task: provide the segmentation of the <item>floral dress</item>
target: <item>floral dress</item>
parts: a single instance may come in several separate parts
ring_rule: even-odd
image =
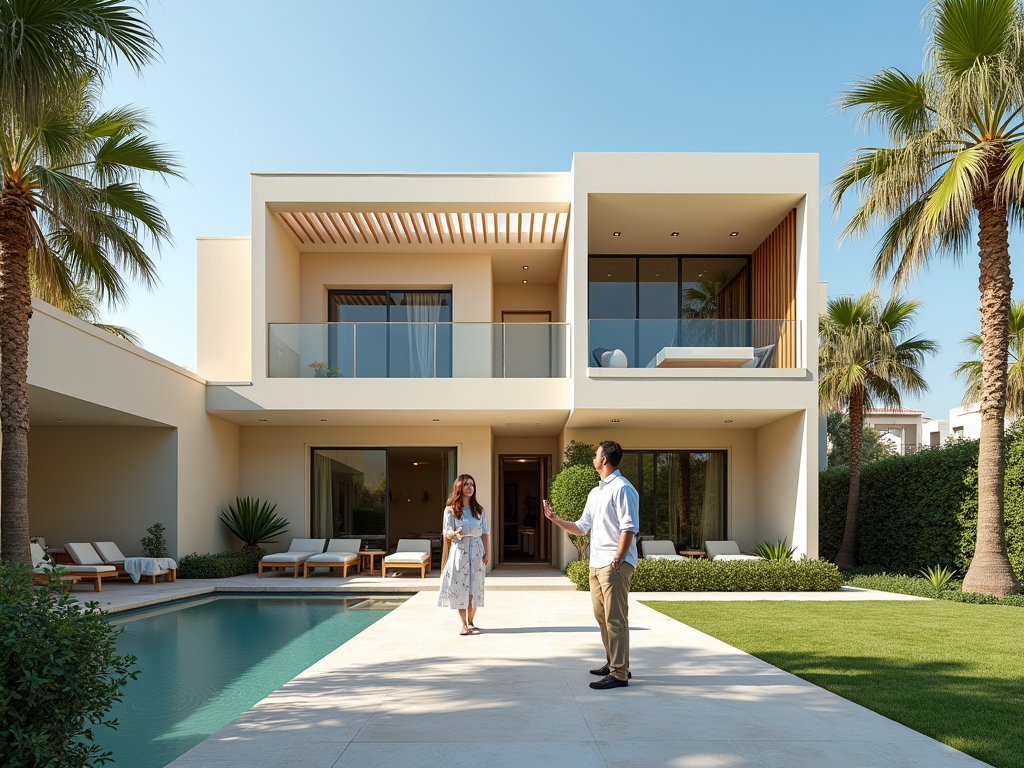
[[[447,560],[443,569],[437,606],[447,606],[453,609],[479,608],[484,606],[484,580],[486,567],[483,561],[484,546],[480,537],[490,534],[485,512],[480,519],[475,518],[468,509],[464,509],[461,520],[455,518],[451,507],[446,507],[444,514],[443,535],[447,536],[462,526],[462,539],[455,538],[451,540]]]

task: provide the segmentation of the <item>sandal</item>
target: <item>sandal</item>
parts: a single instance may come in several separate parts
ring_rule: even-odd
[[[466,636],[471,634],[471,630],[468,626],[464,626],[460,632],[459,634],[463,636]]]
[[[480,632],[481,630],[473,624],[468,624],[470,625],[467,625],[469,630],[472,632]]]

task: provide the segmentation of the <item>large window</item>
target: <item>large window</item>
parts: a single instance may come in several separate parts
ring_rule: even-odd
[[[343,376],[395,378],[451,377],[452,323],[452,291],[401,290],[360,291],[333,290],[328,292],[328,321],[340,324],[331,327],[332,338],[329,348],[334,356],[328,365],[338,368]],[[353,371],[345,370],[351,364]]]
[[[445,500],[455,478],[456,449],[443,447],[411,447],[380,449],[329,448],[312,448],[311,506],[310,535],[315,538],[358,538],[368,545],[384,549],[394,546],[399,538],[427,538],[439,540]]]
[[[700,548],[706,540],[717,541],[726,539],[725,511],[726,451],[625,451],[619,470],[638,490],[640,501],[640,536],[649,539],[667,539],[689,548]]]

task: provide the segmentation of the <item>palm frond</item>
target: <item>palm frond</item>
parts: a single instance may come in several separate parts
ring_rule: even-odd
[[[927,89],[923,76],[914,78],[895,68],[889,68],[856,83],[839,98],[840,109],[845,110],[862,106],[861,119],[870,124],[879,124],[895,135],[907,136],[927,128],[931,121],[927,100]]]

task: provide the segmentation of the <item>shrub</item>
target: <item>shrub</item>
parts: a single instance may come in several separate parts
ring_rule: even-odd
[[[596,446],[572,440],[565,448],[563,454],[563,462],[560,470],[570,466],[593,466],[592,462],[596,454]]]
[[[134,657],[117,655],[115,643],[119,630],[104,620],[96,602],[82,604],[62,591],[58,577],[52,574],[48,584],[33,590],[30,573],[22,566],[0,564],[0,747],[4,766],[56,766],[77,768],[102,764],[109,755],[94,742],[93,726],[116,727],[116,720],[103,719],[130,678],[135,680]]]
[[[787,544],[787,538],[785,537],[772,544],[770,541],[766,540],[757,545],[756,551],[759,556],[764,559],[771,562],[783,562],[792,559],[795,549]]]
[[[159,522],[146,529],[148,536],[142,538],[141,543],[145,556],[152,558],[164,558],[168,557],[167,544],[164,534],[165,527]]]
[[[272,505],[268,502],[260,503],[260,498],[236,497],[235,505],[229,505],[228,510],[221,513],[221,520],[237,538],[243,541],[243,552],[255,552],[261,543],[272,543],[277,541],[276,536],[287,531],[289,522],[275,514],[276,504]]]
[[[600,477],[591,464],[589,465],[572,465],[562,468],[551,482],[550,502],[556,514],[563,519],[572,522],[579,520],[583,513],[589,493],[600,482]],[[578,536],[570,534],[569,538],[578,550],[580,559],[584,558],[589,541],[589,535]]]
[[[631,592],[678,592],[682,591],[749,592],[784,591],[837,591],[843,584],[842,574],[834,564],[823,560],[809,560],[776,562],[762,561],[727,561],[717,562],[701,559],[674,561],[641,559],[631,581]],[[589,569],[576,565],[585,561],[575,561],[567,567],[566,575],[582,591],[589,591]]]
[[[257,572],[259,561],[265,552],[261,549],[254,552],[227,552],[211,554],[200,554],[194,553],[183,556],[178,563],[177,577],[184,579],[199,579],[222,578],[248,574]]]
[[[846,583],[853,587],[883,591],[929,598],[936,598],[956,602],[1024,607],[1024,595],[998,597],[986,594],[962,592],[962,582],[952,580],[946,583],[945,588],[938,592],[927,577],[912,576],[903,574],[875,573],[854,573],[846,572]]]

